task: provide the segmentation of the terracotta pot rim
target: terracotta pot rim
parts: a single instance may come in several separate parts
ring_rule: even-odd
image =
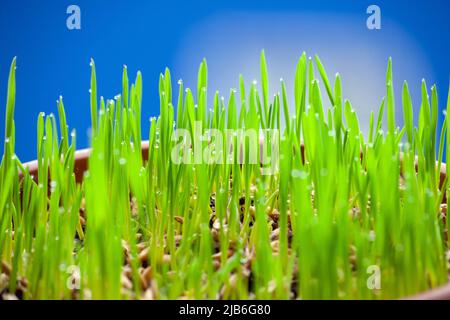
[[[449,282],[441,286],[431,289],[427,291],[403,298],[409,300],[450,300],[450,277],[448,278]],[[74,170],[76,174],[77,182],[81,181],[83,177],[83,173],[87,170],[87,164],[88,160],[91,150],[89,147],[84,149],[80,149],[75,152],[75,161]],[[37,159],[23,164],[25,168],[28,168],[31,174],[36,175],[38,168],[38,163]],[[142,148],[143,158],[147,160],[148,150],[149,145],[148,141],[142,141]],[[441,180],[442,182],[442,177],[445,177],[446,173],[446,164],[442,162],[440,170]]]

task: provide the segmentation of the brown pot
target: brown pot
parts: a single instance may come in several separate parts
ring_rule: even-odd
[[[442,286],[411,296],[405,298],[411,300],[450,300],[450,277],[449,282]],[[88,164],[88,158],[90,153],[90,149],[83,149],[76,151],[75,156],[74,172],[76,177],[77,183],[82,181],[84,172],[87,170]],[[24,163],[25,167],[29,168],[30,174],[37,176],[38,166],[37,160]],[[144,160],[147,160],[148,156],[148,141],[144,141],[142,144],[142,155]],[[440,180],[442,184],[446,175],[446,165],[442,163],[440,171]],[[303,154],[303,147],[302,152]]]

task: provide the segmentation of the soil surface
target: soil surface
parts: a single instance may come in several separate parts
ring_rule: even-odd
[[[122,243],[124,254],[124,263],[121,278],[123,296],[127,298],[136,299],[153,299],[158,298],[158,290],[157,283],[152,278],[152,268],[148,265],[149,251],[150,249],[148,241],[142,241],[142,234],[137,234],[137,250],[139,258],[139,284],[142,290],[142,296],[137,297],[133,288],[132,272],[129,246],[124,240]],[[11,266],[3,261],[1,265],[0,282],[0,300],[11,300],[22,299],[28,288],[28,282],[26,278],[20,276],[17,282],[17,288],[15,292],[9,292],[9,281],[11,273]],[[213,193],[210,198],[210,221],[209,225],[214,245],[214,251],[211,257],[213,261],[213,265],[216,270],[220,267],[220,263],[221,257],[219,236],[221,228],[215,213],[215,196]],[[242,248],[245,257],[241,266],[241,271],[240,276],[245,278],[250,293],[249,298],[254,299],[253,286],[252,263],[254,259],[254,251],[247,247]],[[272,209],[268,208],[267,213],[268,222],[272,227],[270,238],[273,255],[277,255],[279,248],[279,237],[280,231],[278,223],[280,215],[277,209]],[[297,268],[294,266],[290,295],[293,299],[297,297]],[[349,258],[353,271],[357,270],[357,253],[354,247],[351,246]],[[251,218],[249,222],[250,229],[253,225],[255,216],[255,209],[252,197],[249,206],[249,210]],[[240,223],[243,228],[245,205],[246,201],[245,197],[240,197],[239,202],[241,210],[241,216]],[[290,215],[288,212],[288,254],[291,249],[292,232],[290,220]],[[441,204],[439,214],[445,225],[445,221],[447,212],[447,204]],[[181,234],[175,234],[175,246],[179,247],[184,238]],[[238,274],[234,273],[230,277],[230,283],[235,286],[237,285]],[[231,257],[234,253],[235,248],[231,242],[228,249],[227,257]],[[80,219],[83,229],[86,225],[84,213],[84,208],[80,213]],[[358,208],[352,208],[348,213],[353,216],[360,214]],[[165,254],[163,257],[163,263],[170,263],[171,259],[171,255]],[[448,264],[450,277],[450,250],[447,250],[446,257]],[[79,292],[73,289],[72,296],[73,299],[79,299]],[[179,216],[175,216],[176,223],[183,224],[183,217]],[[222,289],[217,295],[217,299],[224,298],[224,293]],[[447,229],[444,237],[448,236]],[[133,200],[130,205],[133,209]],[[173,271],[168,271],[169,275]]]

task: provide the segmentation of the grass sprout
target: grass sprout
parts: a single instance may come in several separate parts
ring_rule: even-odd
[[[362,132],[358,117],[350,101],[343,99],[343,85],[340,75],[329,77],[319,57],[309,58],[303,52],[297,62],[293,86],[280,80],[280,92],[270,98],[266,57],[263,50],[260,57],[260,80],[246,87],[243,75],[225,100],[215,91],[208,106],[208,67],[205,59],[200,64],[196,91],[186,88],[181,80],[175,88],[168,68],[159,77],[160,113],[146,125],[141,125],[143,82],[140,71],[132,81],[124,65],[121,93],[112,100],[98,99],[95,65],[91,59],[90,109],[92,136],[88,168],[81,179],[76,174],[76,131],[70,131],[62,96],[57,100],[56,115],[39,114],[37,121],[37,171],[33,172],[15,155],[15,130],[14,119],[16,58],[12,61],[8,81],[5,123],[4,151],[0,168],[0,298],[40,299],[387,299],[409,296],[446,283],[449,270],[449,220],[446,216],[449,196],[449,181],[440,175],[441,163],[450,161],[450,131],[450,89],[446,105],[439,104],[437,88],[422,82],[420,110],[416,119],[407,82],[403,86],[401,95],[404,127],[397,127],[392,60],[388,61],[386,76],[386,96],[381,101],[379,109],[370,113],[369,132]],[[441,132],[437,131],[439,110],[447,110]],[[262,163],[260,154],[275,155],[276,163]],[[142,130],[148,130],[149,142],[142,142]],[[383,131],[383,118],[387,114],[387,131]],[[293,89],[293,105],[288,90]],[[272,164],[270,174],[263,173]]]

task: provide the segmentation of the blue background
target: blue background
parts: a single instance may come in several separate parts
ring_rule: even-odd
[[[4,130],[4,103],[6,96],[8,69],[13,56],[18,56],[16,108],[16,153],[24,161],[36,158],[35,143],[36,118],[39,112],[56,113],[56,99],[63,94],[69,125],[77,130],[79,148],[88,146],[90,57],[96,61],[99,96],[110,98],[120,92],[122,65],[128,65],[129,76],[132,80],[137,70],[141,70],[144,78],[143,133],[148,131],[147,119],[158,114],[158,75],[167,66],[171,67],[173,81],[183,77],[188,86],[195,87],[196,71],[201,58],[207,57],[210,74],[210,87],[226,91],[237,78],[239,70],[250,76],[249,80],[258,76],[259,50],[265,48],[269,63],[269,72],[275,77],[285,76],[288,81],[293,75],[280,75],[295,66],[297,57],[305,50],[310,54],[319,54],[330,74],[342,70],[344,85],[347,77],[351,96],[357,100],[360,111],[378,108],[372,97],[382,98],[384,68],[388,56],[393,56],[395,83],[398,98],[403,78],[412,82],[413,100],[418,108],[420,81],[422,77],[437,85],[440,95],[440,109],[444,108],[449,84],[450,56],[450,0],[406,1],[270,1],[256,0],[237,1],[231,0],[189,1],[100,1],[84,0],[32,1],[2,0],[0,11],[0,131]],[[372,4],[380,5],[382,16],[382,30],[371,30],[366,29],[366,8]],[[66,26],[66,9],[71,3],[81,7],[81,30],[68,30]],[[356,92],[350,87],[358,85]]]

